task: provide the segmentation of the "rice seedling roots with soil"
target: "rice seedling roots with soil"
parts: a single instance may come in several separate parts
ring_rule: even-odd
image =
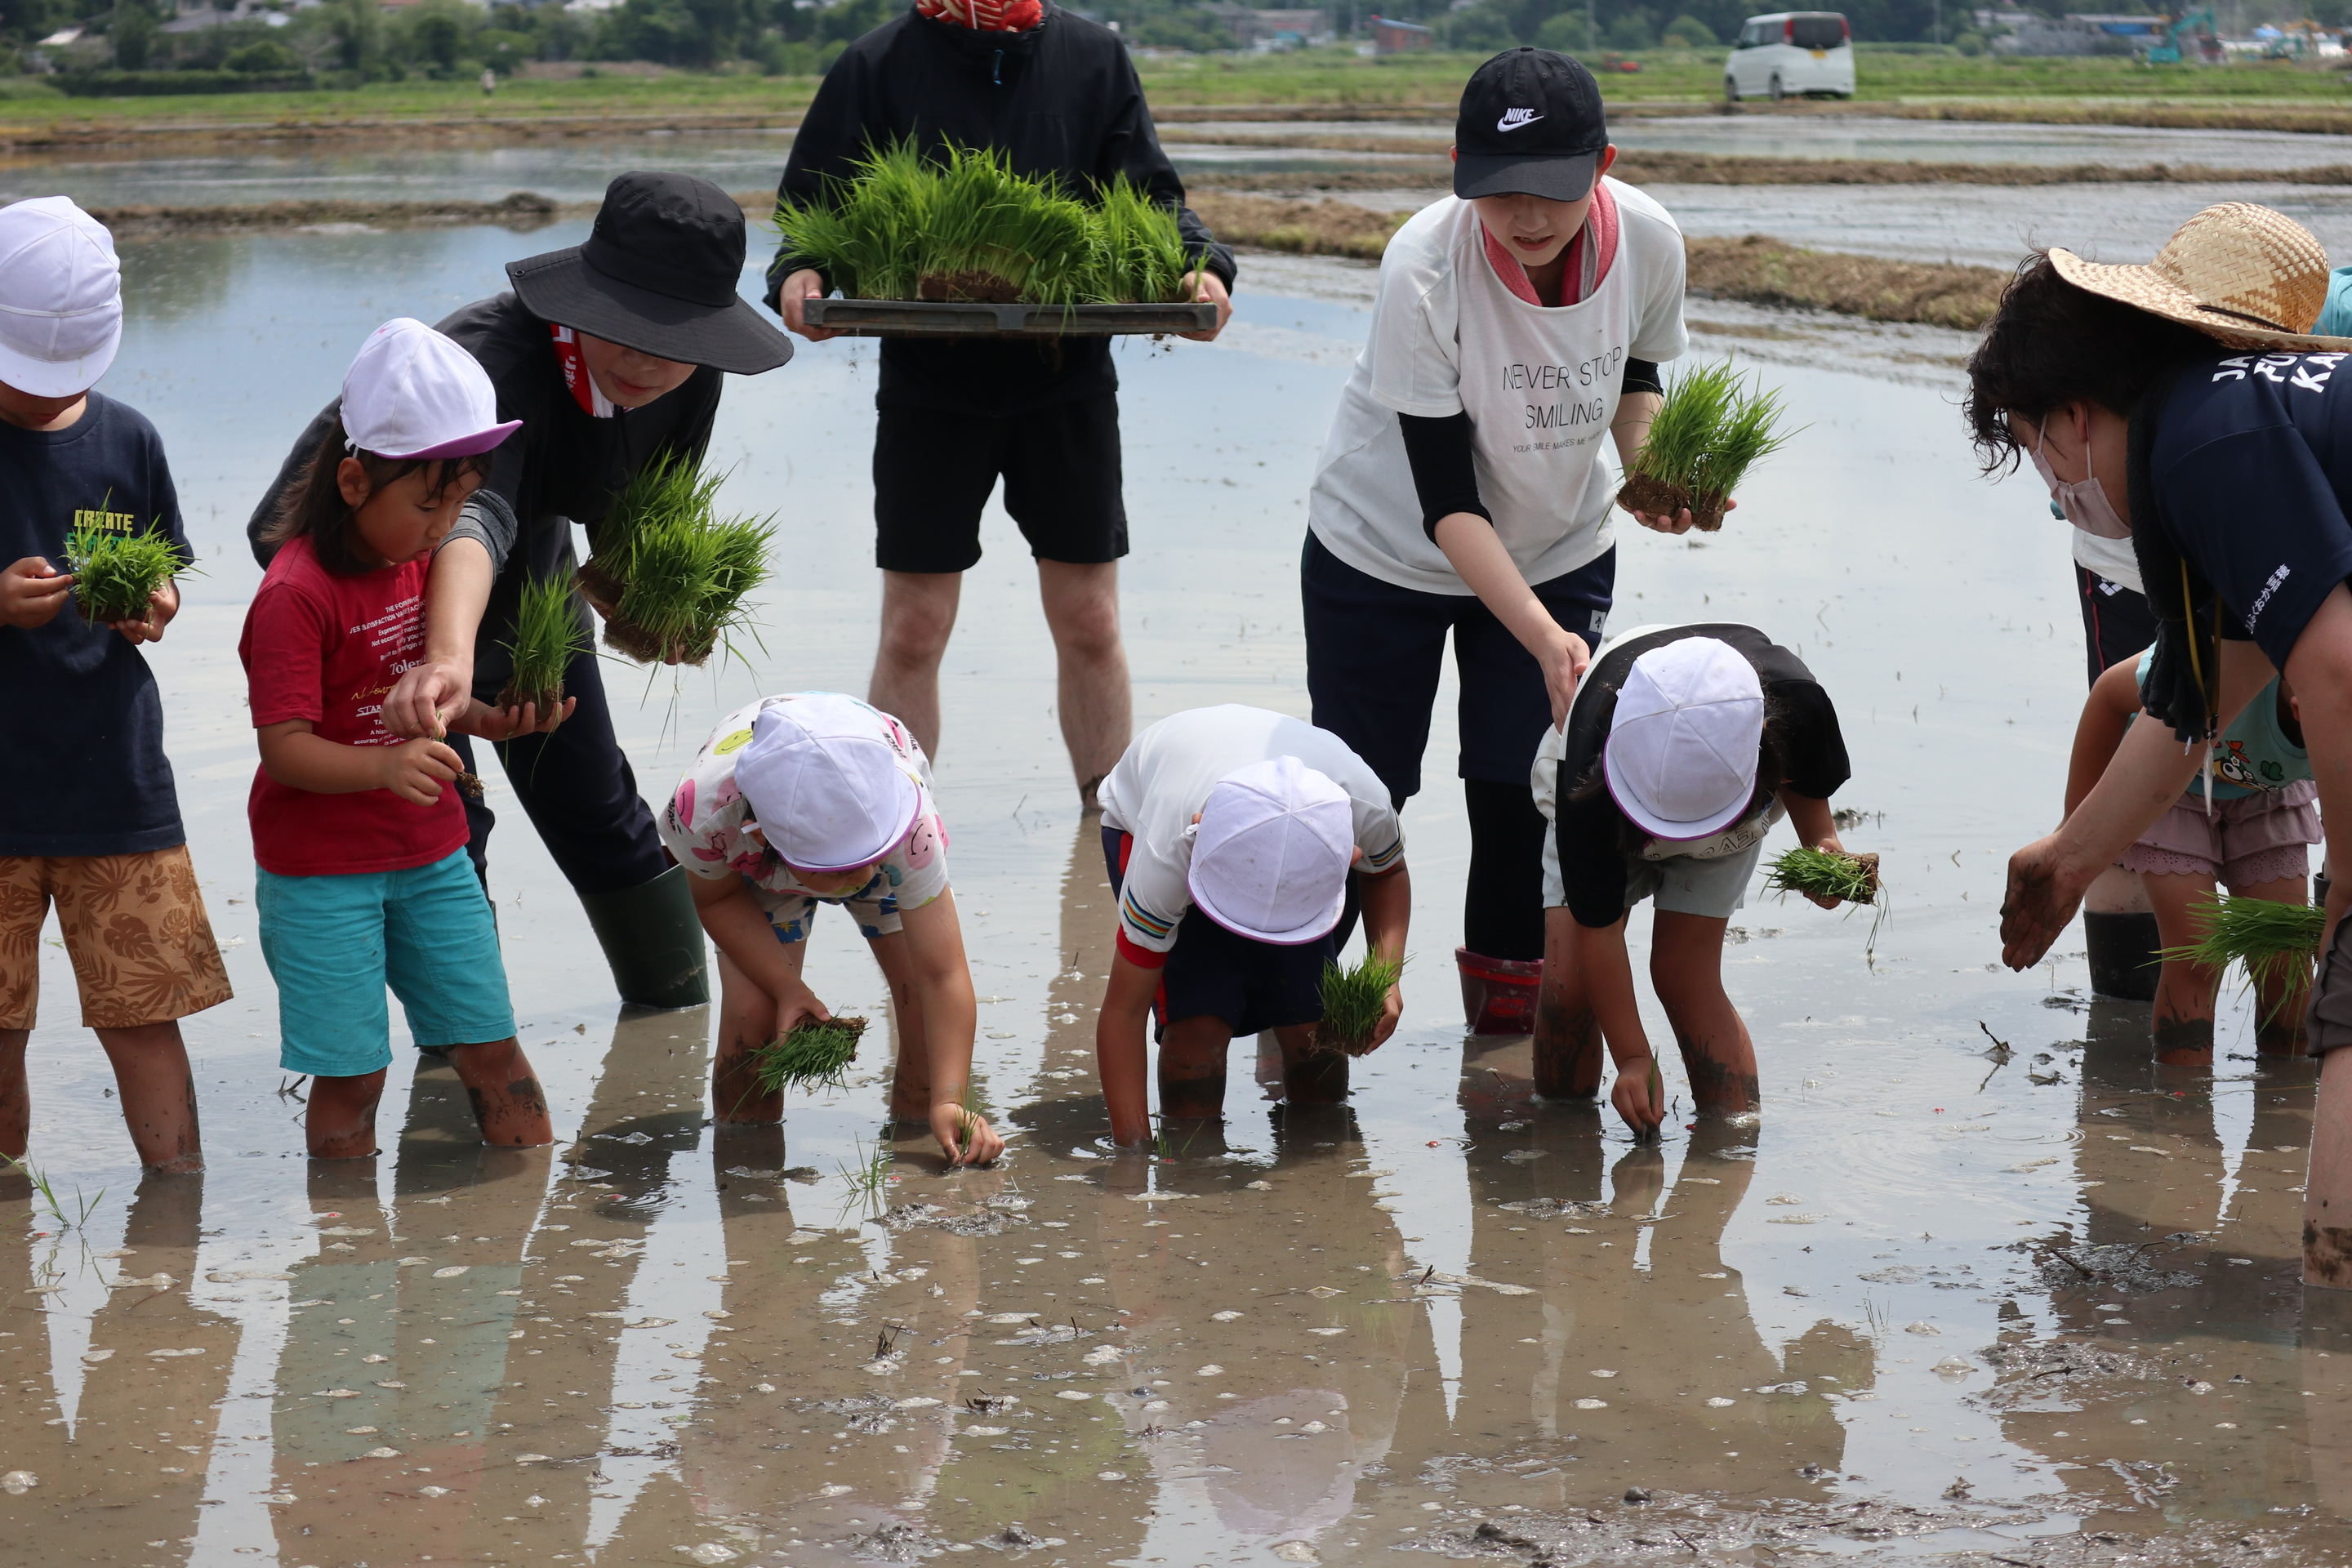
[[[93,626],[145,619],[153,593],[189,565],[177,546],[164,535],[152,531],[134,534],[79,528],[68,534],[64,545],[68,570],[76,578],[74,593],[82,616]]]
[[[715,496],[723,476],[701,474],[683,457],[655,460],[633,476],[596,533],[596,549],[574,581],[604,612],[604,642],[641,663],[675,662],[698,666],[734,631],[750,627],[745,599],[769,577],[767,552],[774,527],[768,520],[715,517]]]
[[[512,671],[495,705],[502,710],[535,703],[541,719],[561,706],[564,697],[564,675],[572,658],[590,646],[574,611],[572,584],[559,578],[532,579],[524,585],[518,606],[514,641],[504,645],[510,657]]]
[[[1826,898],[1860,905],[1876,904],[1880,896],[1879,855],[1874,852],[1857,854],[1801,847],[1786,851],[1772,862],[1765,883],[1769,890]]]
[[[1719,531],[1728,501],[1749,468],[1785,444],[1780,394],[1747,385],[1728,361],[1691,368],[1675,378],[1651,426],[1645,442],[1630,465],[1616,503],[1625,510],[1672,519],[1687,508],[1697,530]]]
[[[863,1016],[835,1016],[830,1019],[808,1021],[751,1053],[752,1072],[762,1094],[772,1094],[788,1088],[842,1087],[868,1021]]]
[[[2324,905],[2289,904],[2246,897],[2221,897],[2192,915],[2201,934],[2196,942],[2158,950],[2158,957],[2164,962],[2180,962],[2219,971],[2242,963],[2252,987],[2278,994],[2280,1013],[2298,1005],[2308,986],[2326,920]]]
[[[1363,1057],[1372,1047],[1372,1037],[1384,1014],[1388,994],[1401,978],[1403,963],[1370,953],[1351,968],[1326,962],[1320,986],[1323,1015],[1314,1036],[1317,1051],[1327,1054],[1344,1051],[1349,1058]]]

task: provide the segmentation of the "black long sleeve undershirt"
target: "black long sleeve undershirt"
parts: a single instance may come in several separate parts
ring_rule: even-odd
[[[1493,521],[1480,495],[1475,468],[1474,427],[1466,411],[1446,417],[1426,417],[1400,414],[1398,417],[1426,534],[1433,541],[1436,525],[1444,516],[1465,513]],[[1656,363],[1629,358],[1625,364],[1621,394],[1664,392]]]

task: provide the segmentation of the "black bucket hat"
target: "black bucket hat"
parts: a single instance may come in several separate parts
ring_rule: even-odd
[[[537,316],[657,357],[745,375],[763,373],[787,363],[793,351],[789,339],[736,292],[748,250],[744,215],[734,199],[708,180],[678,173],[630,172],[612,180],[585,244],[508,263],[506,271],[523,305]]]
[[[1454,184],[1456,195],[1465,199],[1525,193],[1557,201],[1579,201],[1593,188],[1599,157],[1609,142],[1599,88],[1588,69],[1572,57],[1524,46],[1498,54],[1480,67],[1465,88],[1458,112]]]

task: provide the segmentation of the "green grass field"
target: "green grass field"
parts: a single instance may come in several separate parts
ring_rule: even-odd
[[[0,140],[84,139],[198,124],[330,127],[352,121],[455,124],[633,117],[724,122],[791,118],[814,96],[817,79],[673,73],[657,78],[602,77],[566,80],[510,80],[487,99],[473,81],[385,83],[356,90],[95,99],[68,99],[36,79],[0,79]],[[2243,62],[2218,68],[2144,66],[2123,58],[2011,59],[1863,46],[1858,64],[1858,100],[1919,110],[1979,103],[2011,113],[2032,105],[2113,110],[2129,104],[2171,105],[2185,110],[2352,109],[2347,73],[2282,62]],[[1162,109],[1227,104],[1329,105],[1333,110],[1450,106],[1478,57],[1456,53],[1367,59],[1344,47],[1266,57],[1192,56],[1141,59],[1138,64],[1152,102]],[[1718,98],[1725,51],[1655,50],[1634,57],[1638,72],[1601,69],[1605,96],[1613,104],[1711,102]]]

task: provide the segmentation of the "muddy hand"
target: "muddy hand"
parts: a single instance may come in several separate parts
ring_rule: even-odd
[[[1633,1132],[1637,1143],[1655,1141],[1664,1112],[1659,1097],[1663,1082],[1654,1058],[1645,1056],[1631,1062],[1621,1064],[1612,1089],[1612,1103]]]
[[[986,1120],[954,1101],[933,1105],[929,1119],[934,1134],[952,1165],[984,1165],[1000,1157],[1004,1146],[1003,1139],[994,1132]]]
[[[2036,964],[2073,918],[2088,879],[2080,884],[2064,868],[2055,836],[2036,841],[2017,852],[2009,862],[2006,893],[2000,913],[2004,962],[2013,970],[2023,970]]]

